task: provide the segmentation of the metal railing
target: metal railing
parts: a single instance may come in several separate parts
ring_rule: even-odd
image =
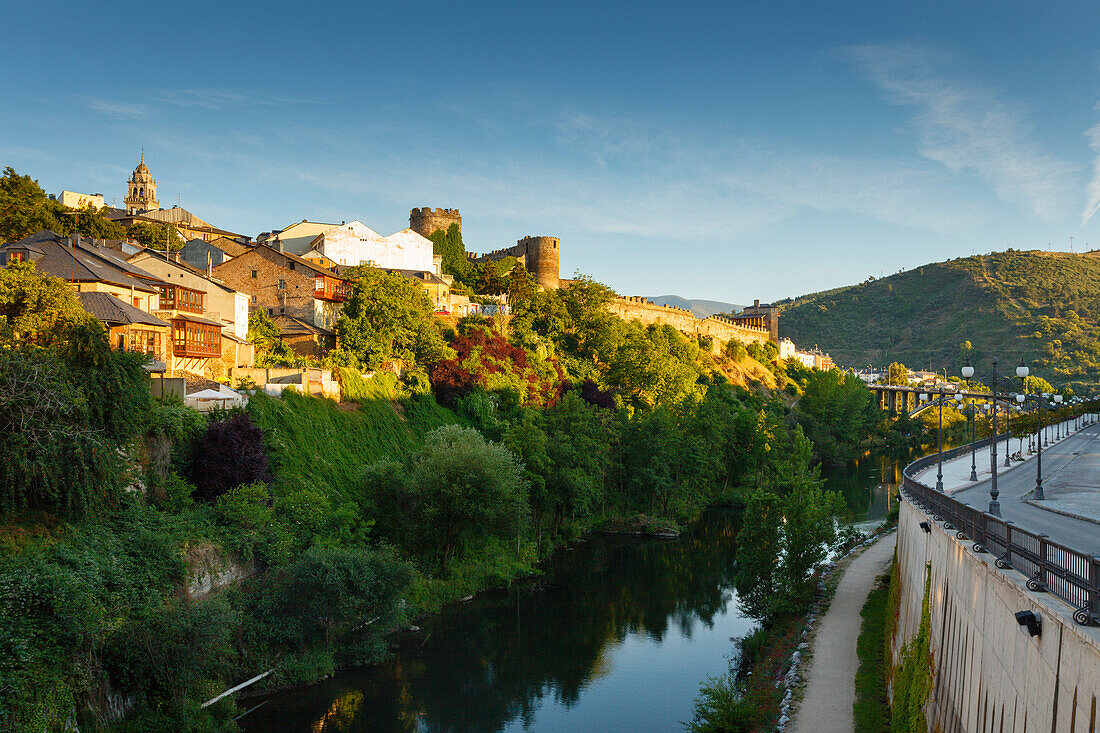
[[[1015,526],[1012,522],[977,509],[917,481],[912,476],[937,463],[938,453],[911,462],[903,471],[902,491],[911,502],[937,521],[943,521],[945,530],[954,530],[957,539],[973,541],[973,551],[980,553],[988,552],[996,557],[995,564],[1000,569],[1015,569],[1027,578],[1026,587],[1033,592],[1048,592],[1074,606],[1073,620],[1081,625],[1100,625],[1100,557],[1077,551],[1053,541],[1045,534],[1036,534]],[[972,446],[968,444],[942,453],[945,461],[968,453]],[[976,448],[988,447],[988,438],[974,444]]]

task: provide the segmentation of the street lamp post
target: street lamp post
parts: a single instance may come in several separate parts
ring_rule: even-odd
[[[996,368],[998,361],[995,356],[992,361],[992,393],[993,397],[992,408],[991,474],[991,481],[989,513],[995,516],[1000,516],[1000,511],[997,469],[997,387],[998,377]]]
[[[1059,412],[1058,416],[1059,420],[1055,425],[1055,437],[1054,435],[1055,442],[1061,438],[1061,415]],[[1054,400],[1056,405],[1060,406],[1063,401],[1063,395],[1059,394],[1054,394]]]
[[[976,449],[974,445],[974,405],[971,401],[968,414],[970,425],[972,452],[972,468],[970,478],[971,482],[977,482],[976,465]],[[970,363],[968,359],[966,363],[961,370],[962,375],[966,381],[967,388],[967,392],[971,390],[970,383],[970,379],[974,373],[974,368]]]

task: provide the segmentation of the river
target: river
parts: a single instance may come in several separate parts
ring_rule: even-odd
[[[345,671],[317,685],[241,700],[243,709],[253,709],[238,722],[245,731],[377,732],[554,731],[678,731],[689,717],[702,680],[727,670],[733,639],[751,631],[754,622],[739,615],[732,580],[737,517],[731,510],[712,509],[674,541],[600,536],[555,554],[537,580],[481,595],[420,622],[420,631],[403,633],[390,660],[379,666]],[[871,528],[887,515],[903,461],[870,455],[849,466],[825,471],[828,486],[843,493],[851,510],[851,523]]]

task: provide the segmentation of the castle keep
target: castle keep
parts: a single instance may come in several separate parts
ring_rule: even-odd
[[[514,257],[519,261],[531,272],[539,286],[549,289],[559,288],[559,269],[560,241],[557,237],[539,236],[527,236],[517,241],[515,246],[496,250],[483,255],[467,252],[467,256],[473,263],[480,264],[487,261],[498,261],[507,257]],[[461,233],[461,216],[458,209],[444,209],[424,207],[410,210],[410,228],[422,236],[429,237],[437,230],[447,231],[451,224],[456,224]]]
[[[428,239],[437,230],[447,231],[451,224],[456,224],[461,233],[461,216],[458,209],[433,209],[428,207],[414,208],[410,211],[410,228],[415,232]]]
[[[472,262],[480,264],[486,261],[497,261],[510,256],[523,263],[527,270],[531,272],[539,286],[549,289],[557,289],[560,283],[559,274],[560,238],[544,236],[527,236],[517,241],[515,246],[498,250],[482,255],[467,252],[467,256]]]

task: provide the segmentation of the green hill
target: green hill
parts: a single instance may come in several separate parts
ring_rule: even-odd
[[[1011,250],[935,263],[884,278],[779,302],[782,309],[781,332],[801,346],[820,345],[840,366],[881,366],[897,360],[914,369],[948,370],[953,375],[969,356],[979,370],[986,369],[994,356],[1010,368],[1025,359],[1036,373],[1059,385],[1092,389],[1100,384],[1100,251],[1078,254]]]

